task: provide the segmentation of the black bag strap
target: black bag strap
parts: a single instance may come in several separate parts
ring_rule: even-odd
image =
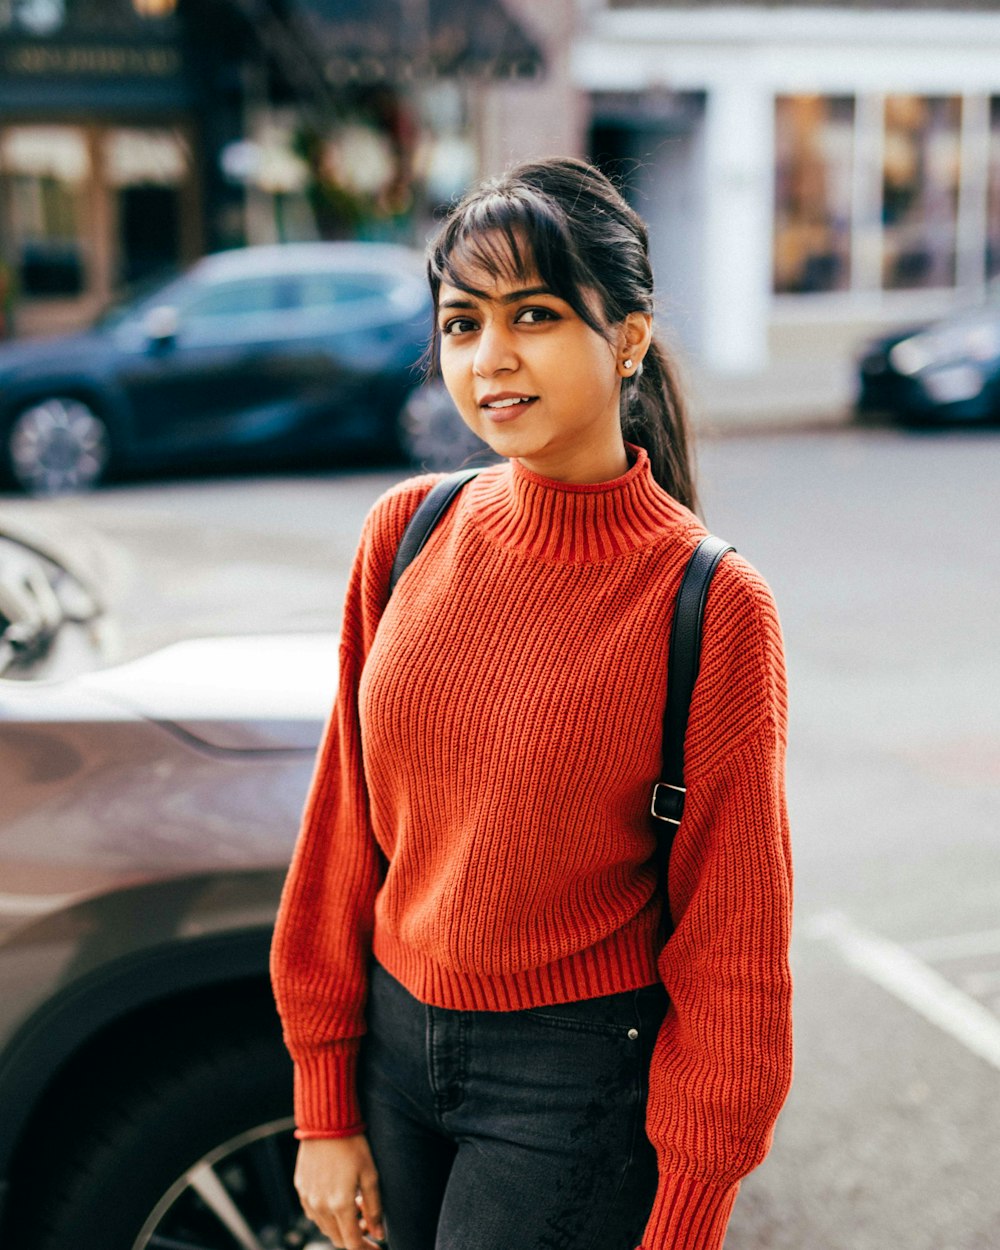
[[[700,542],[688,562],[675,603],[668,660],[668,688],[662,740],[663,763],[661,779],[654,787],[650,809],[657,835],[657,854],[663,898],[661,932],[666,938],[670,925],[668,882],[669,862],[673,842],[684,811],[686,791],[684,780],[684,748],[691,700],[700,664],[701,640],[705,607],[711,581],[723,556],[735,547],[710,534]]]
[[[399,544],[390,575],[388,590],[389,597],[403,572],[425,545],[431,533],[461,488],[470,480],[482,471],[482,467],[455,471],[435,484],[418,506],[408,523]]]
[[[668,881],[669,861],[674,838],[683,814],[686,791],[684,783],[684,746],[691,699],[699,668],[704,611],[710,583],[724,554],[736,548],[711,534],[700,542],[688,562],[675,603],[668,660],[668,688],[662,740],[663,763],[661,779],[654,787],[650,809],[657,835],[657,856],[663,898],[661,929],[664,940],[670,928]],[[406,526],[392,566],[388,590],[390,597],[400,576],[422,548],[461,488],[483,469],[473,468],[453,472],[436,484],[423,499]]]

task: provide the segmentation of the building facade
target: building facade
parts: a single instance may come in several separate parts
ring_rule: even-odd
[[[436,206],[462,190],[479,171],[477,136],[489,123],[479,104],[496,81],[542,79],[543,55],[498,0],[296,0],[0,0],[0,335],[53,333],[86,324],[117,295],[183,267],[208,250],[291,239],[358,237],[420,242]]]
[[[788,336],[811,337],[816,344],[882,324],[924,320],[961,304],[982,300],[1000,269],[1000,4],[929,6],[902,3],[873,6],[636,3],[632,0],[581,0],[573,60],[573,83],[591,102],[590,154],[624,174],[637,207],[650,223],[652,249],[666,315],[683,341],[709,369],[722,375],[759,372]]]
[[[238,210],[213,156],[240,125],[238,62],[245,33],[227,10],[204,0],[197,25],[187,22],[167,0],[0,0],[0,281],[9,328],[27,334],[58,331],[88,320],[109,302],[114,292],[185,264],[210,247],[234,237],[233,213]]]

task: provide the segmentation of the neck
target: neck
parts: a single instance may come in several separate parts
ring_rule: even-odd
[[[624,440],[619,434],[608,446],[595,449],[587,448],[568,457],[560,456],[558,460],[544,455],[516,457],[518,463],[526,469],[539,476],[566,484],[596,484],[611,481],[625,474],[634,460],[634,454],[629,456]]]

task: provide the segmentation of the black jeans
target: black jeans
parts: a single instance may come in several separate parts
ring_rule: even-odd
[[[379,1174],[390,1250],[633,1250],[640,1240],[658,1184],[656,1157],[644,1130],[648,1071],[654,1042],[669,1001],[661,984],[585,1000],[510,1012],[456,1011],[421,1004],[377,962],[372,963],[366,1034],[362,1042],[359,1090],[370,1145]]]

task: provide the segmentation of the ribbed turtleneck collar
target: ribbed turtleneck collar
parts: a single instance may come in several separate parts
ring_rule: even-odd
[[[646,449],[626,442],[626,447],[633,462],[626,473],[608,481],[589,484],[571,484],[544,477],[526,468],[516,459],[482,473],[467,487],[469,504],[475,524],[493,541],[536,558],[569,563],[591,563],[610,559],[659,540],[671,529],[695,524],[695,517],[654,480]]]

